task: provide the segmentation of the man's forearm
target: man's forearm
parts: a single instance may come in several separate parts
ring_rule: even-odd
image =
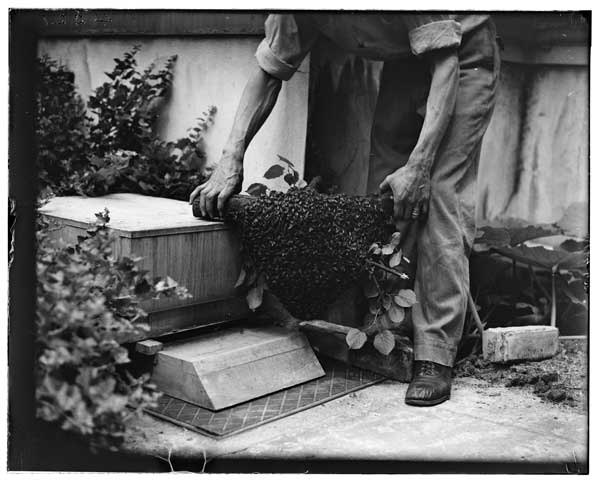
[[[281,87],[282,81],[268,74],[258,66],[256,66],[249,79],[243,92],[235,117],[232,129],[224,149],[224,154],[233,155],[241,160],[249,144],[270,114],[277,100]]]
[[[432,68],[432,77],[423,126],[417,143],[407,164],[429,173],[439,146],[444,136],[453,113],[458,89],[459,73],[458,59],[455,51],[442,51],[429,54]]]

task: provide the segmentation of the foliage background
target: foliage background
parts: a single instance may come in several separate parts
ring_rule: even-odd
[[[135,59],[140,47],[135,46],[120,58],[115,58],[114,70],[106,73],[107,80],[84,102],[76,92],[72,72],[46,56],[38,60],[38,78],[36,124],[36,136],[39,148],[37,159],[41,191],[58,195],[81,195],[96,196],[116,192],[129,192],[185,200],[189,195],[190,187],[201,183],[208,173],[205,151],[205,134],[212,124],[217,108],[211,105],[197,120],[197,124],[188,129],[188,135],[173,142],[160,140],[155,133],[156,122],[172,87],[175,56],[170,57],[162,68],[152,64],[141,71]]]
[[[152,279],[138,265],[139,259],[114,256],[113,239],[108,226],[108,212],[97,213],[97,224],[73,245],[57,241],[42,218],[38,219],[37,281],[36,396],[38,417],[78,436],[85,436],[93,447],[116,448],[123,441],[126,420],[155,402],[157,395],[146,374],[133,374],[126,342],[143,335],[149,329],[145,322],[146,314],[140,306],[141,300],[163,296],[188,297],[188,292],[169,277]],[[154,130],[162,105],[170,92],[175,55],[161,68],[151,65],[141,72],[135,59],[139,48],[134,47],[116,60],[114,69],[106,74],[108,78],[85,103],[75,90],[73,73],[47,57],[39,58],[36,121],[37,159],[42,203],[48,196],[75,194],[95,196],[115,192],[131,192],[186,200],[191,186],[201,181],[205,164],[203,135],[209,127],[216,111],[214,107],[209,108],[185,137],[175,142],[165,142],[155,137]]]

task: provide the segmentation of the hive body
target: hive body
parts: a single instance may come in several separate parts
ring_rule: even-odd
[[[157,336],[194,327],[245,317],[249,313],[243,294],[237,293],[234,286],[239,274],[241,264],[238,238],[232,230],[221,222],[207,221],[194,218],[188,203],[174,200],[133,194],[113,194],[95,198],[72,196],[52,198],[40,211],[55,229],[49,229],[51,235],[70,243],[77,243],[77,237],[86,235],[86,231],[96,220],[94,214],[108,208],[110,218],[109,226],[115,235],[113,251],[116,256],[141,257],[140,266],[149,271],[149,276],[168,276],[187,288],[193,298],[184,300],[165,298],[143,302],[142,306],[149,314],[150,336]]]

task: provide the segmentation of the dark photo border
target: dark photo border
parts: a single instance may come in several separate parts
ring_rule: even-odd
[[[19,10],[9,12],[9,240],[9,315],[8,356],[9,410],[8,471],[98,471],[165,472],[170,470],[167,463],[151,456],[131,456],[120,453],[92,452],[65,433],[35,418],[34,344],[35,340],[35,214],[37,193],[35,160],[36,153],[34,119],[35,107],[35,65],[38,39],[45,37],[96,36],[263,35],[264,11],[144,10]],[[204,469],[208,472],[328,473],[587,473],[588,467],[574,464],[552,463],[478,463],[357,460],[323,460],[239,459],[229,458],[209,461]],[[200,471],[203,464],[202,460],[171,460],[179,470]],[[585,15],[591,28],[591,12],[570,12]],[[517,12],[524,16],[533,12]]]

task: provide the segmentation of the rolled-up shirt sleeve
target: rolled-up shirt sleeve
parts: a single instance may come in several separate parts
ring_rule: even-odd
[[[265,72],[281,80],[287,81],[292,77],[316,41],[319,34],[318,30],[307,14],[273,14],[268,16],[265,22],[265,38],[259,45],[256,52],[256,58],[259,65]]]
[[[407,14],[403,16],[408,30],[409,39],[411,50],[415,55],[420,55],[435,50],[447,48],[455,48],[460,47],[462,36],[461,24],[455,20],[453,15],[431,14],[433,15],[411,14]]]

